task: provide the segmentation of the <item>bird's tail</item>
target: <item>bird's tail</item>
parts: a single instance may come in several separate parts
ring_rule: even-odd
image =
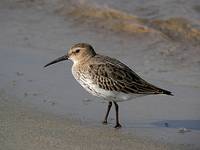
[[[161,93],[164,94],[174,96],[172,93],[172,92],[162,89],[161,88]]]

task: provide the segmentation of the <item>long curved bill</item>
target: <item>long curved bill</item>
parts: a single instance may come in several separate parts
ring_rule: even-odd
[[[46,67],[53,64],[66,60],[68,60],[68,56],[67,55],[63,55],[65,56],[62,56],[56,59],[49,63],[44,66],[45,67]]]

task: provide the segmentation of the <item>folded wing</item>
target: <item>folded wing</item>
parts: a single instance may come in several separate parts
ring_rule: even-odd
[[[129,93],[138,94],[162,94],[173,95],[169,91],[159,88],[147,82],[141,78],[133,71],[128,67],[122,63],[116,60],[114,60],[118,63],[113,64],[114,61],[110,61],[108,60],[113,58],[108,58],[110,59],[104,60],[108,62],[107,63],[95,64],[91,64],[89,65],[90,77],[94,82],[94,83],[99,85],[99,87],[106,90],[115,91],[121,92],[129,94]]]

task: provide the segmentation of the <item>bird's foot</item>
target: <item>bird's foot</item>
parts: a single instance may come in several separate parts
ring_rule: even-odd
[[[118,129],[122,127],[119,123],[117,123],[114,128]]]
[[[102,124],[107,125],[107,120],[104,120],[102,123]]]

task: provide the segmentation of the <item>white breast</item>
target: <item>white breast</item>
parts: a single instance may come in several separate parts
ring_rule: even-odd
[[[74,77],[80,84],[80,85],[90,93],[93,95],[97,96],[97,94],[94,87],[93,88],[93,83],[91,79],[90,81],[88,77],[87,79],[87,77],[83,75],[78,73],[75,69],[75,67],[73,64],[72,69],[72,73]]]

